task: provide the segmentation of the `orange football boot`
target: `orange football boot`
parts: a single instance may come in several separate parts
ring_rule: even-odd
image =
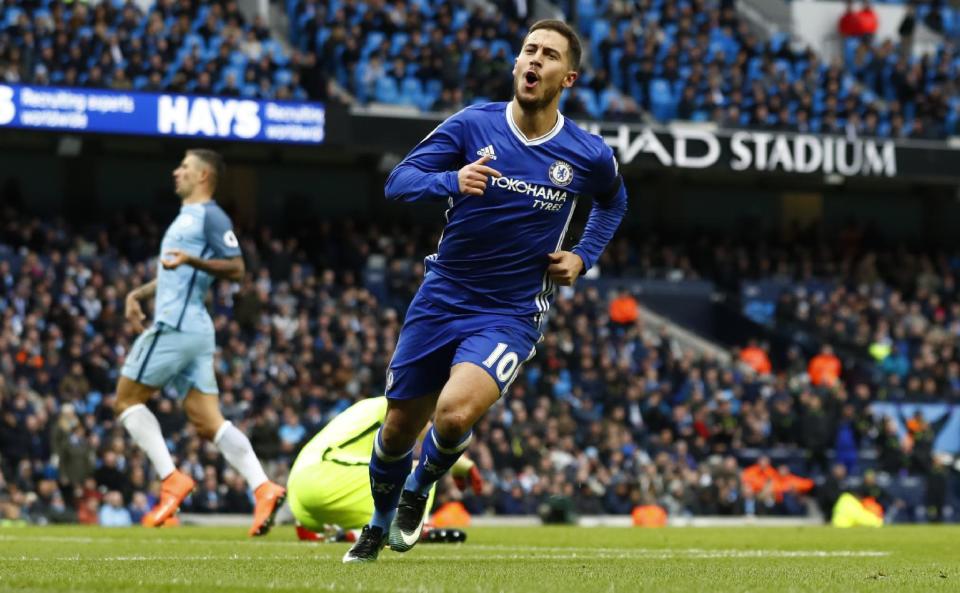
[[[142,519],[142,525],[146,527],[160,527],[177,512],[181,503],[192,491],[197,484],[194,480],[178,470],[176,470],[162,481],[160,500]]]
[[[276,514],[286,498],[286,489],[268,480],[254,491],[255,500],[254,519],[252,527],[248,532],[250,536],[259,536],[266,535],[272,526]]]

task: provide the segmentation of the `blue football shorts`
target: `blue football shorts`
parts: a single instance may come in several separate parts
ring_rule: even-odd
[[[214,370],[215,337],[212,332],[183,332],[161,322],[153,325],[138,337],[126,358],[121,371],[122,375],[139,383],[158,388],[173,387],[182,398],[193,388],[205,394],[218,394],[218,387]]]
[[[534,356],[536,343],[541,339],[539,325],[532,319],[505,315],[456,313],[436,305],[418,293],[409,307],[387,375],[386,396],[390,399],[412,399],[439,392],[449,378],[451,366],[465,362],[473,363],[487,372],[496,381],[502,397],[519,373],[522,365]]]

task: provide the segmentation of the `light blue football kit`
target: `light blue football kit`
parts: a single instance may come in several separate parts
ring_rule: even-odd
[[[533,356],[541,334],[541,322],[550,305],[554,285],[548,274],[548,254],[560,250],[579,197],[592,196],[594,201],[584,232],[572,251],[582,258],[585,270],[592,268],[616,230],[626,210],[627,197],[612,151],[599,136],[588,133],[559,114],[555,127],[539,139],[526,139],[513,120],[510,104],[501,102],[471,106],[448,118],[413,149],[393,171],[386,184],[386,198],[399,201],[447,200],[447,222],[436,254],[427,257],[424,281],[410,306],[388,371],[386,395],[392,399],[411,399],[438,392],[449,378],[450,367],[460,362],[472,362],[487,371],[504,394],[524,362]],[[491,158],[487,165],[503,174],[501,178],[490,177],[483,196],[462,195],[459,190],[458,169],[484,156]]]
[[[214,371],[215,334],[213,324],[204,302],[207,291],[215,277],[186,264],[169,271],[158,261],[154,324],[137,339],[125,361],[121,372],[123,376],[143,384],[155,387],[172,386],[183,398],[193,387],[202,393],[217,394],[218,388]],[[168,228],[162,240],[160,258],[164,258],[169,250],[178,249],[202,259],[227,259],[240,256],[241,251],[229,217],[213,200],[204,203],[183,205],[178,216]]]

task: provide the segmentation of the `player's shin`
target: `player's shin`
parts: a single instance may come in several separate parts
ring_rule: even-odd
[[[268,481],[267,477],[258,458],[257,457],[247,436],[233,425],[230,421],[225,421],[216,432],[213,441],[231,466],[235,468],[245,479],[251,489],[255,490],[261,485]]]
[[[154,414],[144,404],[137,404],[126,409],[119,417],[119,421],[124,427],[139,447],[146,453],[159,477],[163,479],[169,476],[176,469],[162,434],[159,423]]]
[[[392,455],[383,450],[381,436],[378,431],[369,467],[372,498],[374,502],[374,513],[369,525],[379,527],[386,533],[395,515],[404,482],[410,472],[412,461],[412,451],[397,455]]]
[[[405,489],[416,492],[421,495],[426,495],[434,483],[450,470],[470,444],[472,437],[472,430],[455,442],[445,442],[435,431],[435,427],[431,427],[423,441],[419,462],[415,470],[406,481]]]

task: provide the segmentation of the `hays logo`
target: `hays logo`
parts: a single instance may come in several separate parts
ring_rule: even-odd
[[[16,115],[16,107],[13,101],[14,91],[11,87],[0,85],[0,125],[5,125],[11,123]]]
[[[159,133],[193,136],[197,135],[224,138],[236,137],[247,139],[257,136],[261,129],[258,103],[251,101],[230,99],[222,100],[218,98],[175,96],[164,95],[159,98],[157,124]]]

